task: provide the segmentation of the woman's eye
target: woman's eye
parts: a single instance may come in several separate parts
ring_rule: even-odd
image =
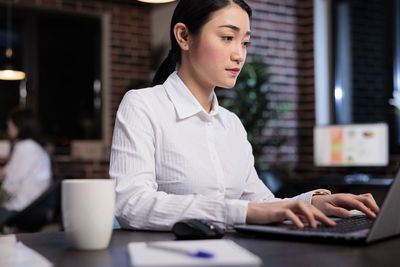
[[[224,36],[221,38],[225,41],[229,41],[233,40],[233,37],[231,36]]]
[[[247,47],[250,46],[251,42],[249,41],[247,42],[243,42],[243,46]]]

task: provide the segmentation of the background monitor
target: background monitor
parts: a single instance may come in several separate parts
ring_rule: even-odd
[[[388,127],[386,123],[375,123],[373,124],[354,124],[342,125],[316,126],[314,129],[314,162],[316,166],[352,167],[353,166],[384,166],[388,165],[389,157],[388,146]]]

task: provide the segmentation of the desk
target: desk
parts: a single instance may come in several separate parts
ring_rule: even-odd
[[[231,239],[263,259],[263,266],[308,266],[306,267],[317,266],[351,267],[360,266],[400,266],[400,237],[366,246],[347,246],[311,243],[306,243],[294,241],[272,240],[257,238],[237,233],[227,233],[224,238]],[[28,234],[17,234],[17,239],[26,245],[40,253],[57,266],[72,266],[76,267],[83,266],[114,266],[119,267],[130,266],[130,261],[127,249],[127,243],[134,241],[145,241],[174,240],[173,234],[169,232],[157,232],[135,231],[114,230],[111,242],[109,248],[105,250],[95,251],[79,251],[71,249],[67,245],[64,232],[47,232]]]

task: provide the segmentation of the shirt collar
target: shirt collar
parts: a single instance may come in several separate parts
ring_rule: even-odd
[[[214,91],[212,93],[210,97],[212,97],[212,109],[210,113],[207,113],[177,74],[175,70],[168,78],[163,85],[176,110],[179,119],[184,119],[194,115],[201,112],[209,116],[214,116],[218,114],[219,106],[217,98]]]

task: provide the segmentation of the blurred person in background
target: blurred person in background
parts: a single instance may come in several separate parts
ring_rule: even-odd
[[[9,159],[4,168],[0,168],[0,180],[1,184],[0,191],[0,226],[4,224],[9,217],[22,210],[30,204],[37,198],[50,186],[52,174],[50,157],[39,142],[39,124],[33,112],[29,109],[21,107],[16,107],[9,112],[7,119],[7,132],[11,142],[11,146]]]

